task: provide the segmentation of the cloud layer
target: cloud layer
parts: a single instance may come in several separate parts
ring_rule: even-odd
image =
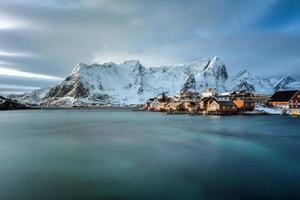
[[[220,56],[227,65],[230,72],[249,68],[253,73],[268,76],[280,76],[286,73],[300,79],[299,63],[300,41],[300,6],[297,0],[264,0],[247,0],[243,1],[233,0],[201,0],[189,0],[185,1],[177,0],[154,1],[146,0],[48,0],[41,1],[32,0],[0,0],[0,67],[48,76],[63,77],[70,73],[74,65],[81,62],[87,63],[112,61],[120,62],[126,59],[138,59],[147,66],[153,66],[198,60],[204,57]]]

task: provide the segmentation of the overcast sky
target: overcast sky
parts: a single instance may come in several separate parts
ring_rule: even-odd
[[[175,63],[181,63],[209,57],[219,56],[227,66],[227,70],[231,73],[244,69],[248,69],[254,74],[269,77],[273,76],[278,77],[285,74],[300,79],[300,1],[294,0],[166,0],[22,0],[0,0],[0,89],[14,87],[23,90],[52,84],[69,74],[74,66],[81,62],[90,64],[96,62],[100,63],[109,61],[120,62],[129,59],[138,59],[146,66],[156,66]]]

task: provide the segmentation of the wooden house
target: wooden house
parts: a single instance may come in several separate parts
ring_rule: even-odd
[[[288,90],[286,91],[278,91],[274,93],[268,101],[268,104],[272,106],[276,106],[281,107],[285,109],[291,109],[300,108],[300,91],[298,90]]]
[[[155,110],[158,104],[160,103],[158,99],[155,98],[155,99],[150,102],[150,107],[149,105],[148,110]]]
[[[193,112],[197,110],[198,106],[197,107],[198,103],[194,101],[185,101],[183,104],[184,110],[188,111],[189,112]]]
[[[168,107],[169,111],[183,111],[185,110],[184,106],[184,102],[179,101],[177,102],[172,102],[168,103]]]
[[[230,101],[231,100],[231,96],[229,95],[221,95],[213,97],[218,101]]]
[[[248,111],[252,111],[254,109],[255,105],[255,101],[249,98],[236,98],[233,102],[236,106],[238,110]]]
[[[153,101],[154,101],[154,98],[149,98],[151,99],[148,99],[144,105],[144,109],[147,110],[149,110]]]
[[[212,97],[205,97],[203,98],[202,98],[199,104],[199,109],[202,110],[206,110],[208,106],[209,101],[214,98]]]
[[[209,102],[207,109],[207,113],[210,114],[218,114],[216,115],[225,114],[233,114],[237,112],[237,108],[235,104],[233,102],[229,101],[220,101],[213,99],[212,98]]]
[[[165,95],[165,93],[161,94],[163,95],[157,97],[157,100],[160,102],[169,102],[173,99],[171,98],[173,97]]]
[[[256,102],[254,103],[262,104],[266,104],[270,98],[271,96],[272,95],[264,94],[254,94],[254,96],[250,99],[252,99]]]
[[[159,112],[164,112],[168,111],[168,107],[167,109],[168,105],[168,103],[166,102],[159,102],[156,107],[155,110]]]
[[[180,95],[179,94],[181,100],[194,99],[198,98],[199,97],[199,93],[190,91],[184,91],[186,92],[181,92]]]
[[[230,95],[237,98],[250,97],[254,97],[254,93],[242,91],[235,91],[230,94]]]

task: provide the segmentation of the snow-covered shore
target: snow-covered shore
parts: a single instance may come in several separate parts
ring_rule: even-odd
[[[276,115],[291,114],[292,110],[297,112],[298,116],[300,112],[300,110],[298,109],[285,109],[278,107],[268,107],[264,105],[257,105],[253,111],[251,112],[254,113],[263,113],[272,115]]]

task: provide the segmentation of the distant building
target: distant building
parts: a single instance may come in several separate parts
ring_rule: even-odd
[[[230,95],[218,95],[220,96],[215,96],[214,98],[219,101],[230,101],[231,97]]]
[[[208,88],[210,89],[206,89],[201,95],[203,97],[211,97],[218,96],[219,95],[219,91],[218,93],[217,89],[213,88]]]
[[[236,98],[241,97],[249,97],[247,98],[251,97],[254,97],[254,94],[250,92],[236,91],[233,92],[229,95],[236,97]]]
[[[235,104],[233,102],[229,101],[219,101],[215,99],[211,99],[208,104],[207,111],[208,114],[218,114],[216,115],[223,114],[233,114],[237,112],[237,108]]]
[[[254,101],[254,103],[259,104],[265,104],[267,101],[271,96],[266,94],[259,94],[248,92],[239,91],[235,91],[230,94],[231,98],[232,102],[233,101],[238,98],[239,98],[245,101]]]
[[[149,110],[151,106],[151,105],[155,98],[151,98],[147,100],[144,106],[145,111],[146,110]]]
[[[184,109],[189,112],[193,112],[197,110],[197,105],[198,103],[194,101],[185,101],[183,104]]]
[[[163,93],[162,95],[157,97],[157,100],[160,102],[168,102],[172,100],[172,97],[168,96],[167,96]]]
[[[268,104],[274,106],[278,106],[283,108],[288,109],[300,108],[300,91],[298,90],[289,90],[285,91],[278,91],[274,93],[268,101]]]
[[[185,110],[184,106],[184,102],[179,101],[177,102],[172,102],[168,103],[169,111],[183,111]]]
[[[256,102],[254,103],[262,104],[266,104],[269,99],[270,99],[271,95],[265,94],[256,94],[251,98]]]
[[[236,98],[233,102],[237,107],[238,110],[247,111],[252,111],[254,109],[255,105],[255,101],[251,99],[247,98]]]
[[[208,106],[209,101],[214,97],[205,97],[203,98],[202,98],[199,104],[200,111],[201,110],[206,110]]]
[[[156,98],[155,99],[151,101],[149,109],[152,110],[156,109],[157,105],[161,102]]]
[[[161,112],[165,112],[168,110],[167,106],[168,108],[167,104],[169,103],[165,102],[159,102],[155,108],[156,111]]]
[[[195,99],[199,97],[199,93],[191,91],[187,91],[185,92],[181,92],[180,95],[180,99],[182,100],[191,99]]]

